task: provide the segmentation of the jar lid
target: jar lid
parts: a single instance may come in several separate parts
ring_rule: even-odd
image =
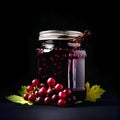
[[[73,40],[74,37],[83,36],[83,33],[79,31],[67,30],[61,31],[63,30],[47,30],[39,32],[39,40],[49,40],[47,39],[51,40],[49,39],[54,40]]]

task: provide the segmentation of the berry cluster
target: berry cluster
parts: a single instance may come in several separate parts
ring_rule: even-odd
[[[24,99],[29,101],[33,103],[41,105],[44,104],[48,105],[49,104],[56,103],[58,106],[63,107],[67,105],[67,103],[72,103],[76,101],[76,97],[72,94],[72,91],[68,88],[63,88],[65,87],[61,84],[56,82],[57,81],[53,78],[51,77],[47,79],[46,83],[42,83],[38,80],[40,79],[34,79],[32,80],[32,84],[27,86],[26,91],[27,89],[27,94],[26,92],[23,96]]]

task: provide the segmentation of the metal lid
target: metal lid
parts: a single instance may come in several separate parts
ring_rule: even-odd
[[[61,31],[63,30],[47,30],[39,32],[39,40],[71,40],[75,37],[82,36],[83,34],[83,33],[79,31],[67,30]]]

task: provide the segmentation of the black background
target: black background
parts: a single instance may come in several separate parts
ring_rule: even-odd
[[[27,2],[9,1],[11,2],[5,1],[4,3],[0,3],[0,31],[1,34],[0,39],[0,79],[0,120],[6,120],[10,119],[15,120],[27,119],[46,120],[61,120],[74,120],[72,119],[81,120],[89,120],[87,119],[94,120],[119,120],[120,116],[119,111],[120,110],[119,105],[119,75],[118,73],[119,69],[118,65],[119,51],[119,11],[119,4],[114,1],[103,2],[101,1],[77,1],[67,1],[38,1],[40,2],[32,1]],[[12,94],[16,94],[21,85],[31,84],[32,79],[36,78],[36,61],[35,56],[39,32],[43,30],[49,30],[47,29],[77,30],[82,32],[87,29],[91,30],[92,34],[90,39],[85,41],[87,54],[86,61],[86,81],[88,81],[92,84],[100,84],[106,91],[104,95],[101,100],[94,103],[86,102],[75,107],[62,108],[55,106],[41,106],[37,105],[31,106],[26,105],[22,106],[11,102],[6,100],[5,96]]]
[[[35,53],[39,32],[43,30],[55,29],[68,30],[77,30],[82,32],[87,29],[90,29],[92,33],[90,40],[86,41],[86,50],[87,54],[86,63],[86,81],[90,81],[92,84],[96,83],[101,85],[105,89],[108,91],[113,91],[117,93],[119,88],[117,75],[118,57],[119,56],[118,51],[118,46],[117,42],[119,38],[117,29],[119,29],[118,24],[118,8],[115,4],[111,3],[93,3],[89,2],[71,3],[65,3],[59,0],[57,4],[49,4],[47,0],[46,4],[40,3],[31,3],[31,5],[24,3],[5,4],[2,9],[1,20],[1,28],[2,33],[1,40],[1,61],[2,59],[1,66],[1,77],[0,81],[1,85],[1,93],[9,94],[9,92],[13,92],[17,90],[21,85],[28,84],[36,77],[36,64]]]

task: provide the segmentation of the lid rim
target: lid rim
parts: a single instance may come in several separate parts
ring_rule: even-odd
[[[52,40],[50,39],[57,40],[71,40],[75,37],[81,36],[84,34],[82,32],[73,30],[63,30],[65,31],[59,30],[47,30],[43,31],[40,31],[39,34],[39,40],[50,40],[48,39]],[[69,36],[67,38],[62,36]]]

